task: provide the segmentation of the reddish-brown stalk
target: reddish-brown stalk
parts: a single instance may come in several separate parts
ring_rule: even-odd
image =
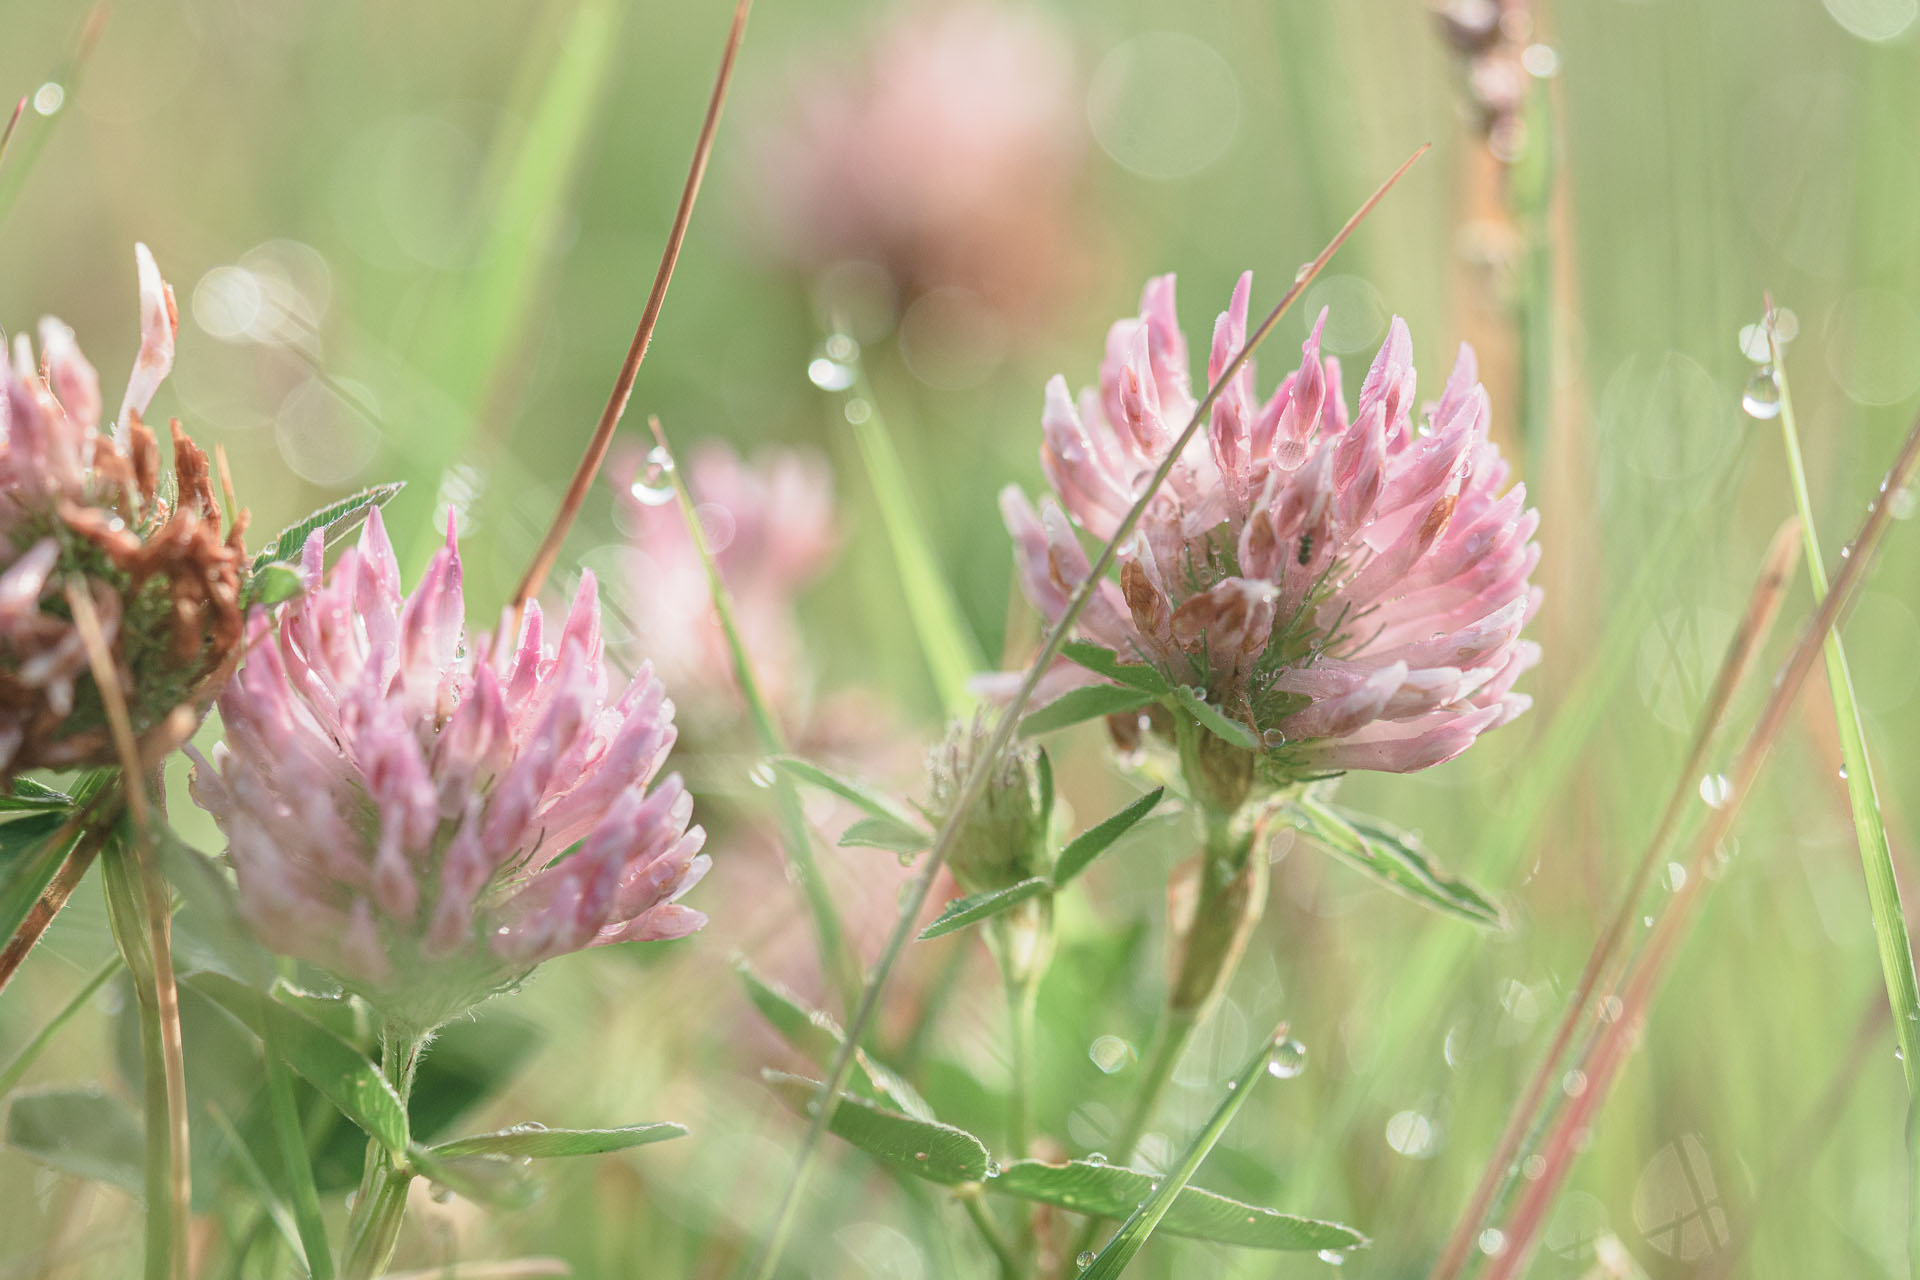
[[[1710,811],[1694,841],[1687,874],[1621,989],[1619,1016],[1599,1033],[1581,1064],[1585,1089],[1571,1101],[1543,1145],[1544,1170],[1527,1188],[1498,1243],[1486,1280],[1511,1280],[1524,1268],[1549,1210],[1620,1067],[1634,1043],[1652,997],[1690,928],[1720,845],[1732,829],[1815,661],[1820,657],[1826,637],[1847,610],[1892,518],[1889,501],[1877,500],[1843,557],[1841,568],[1773,682],[1771,695],[1729,770],[1724,804]],[[1915,421],[1882,485],[1882,499],[1906,486],[1920,460],[1920,420]]]
[[[626,406],[658,320],[709,159],[738,49],[743,37],[751,0],[737,0],[725,48],[675,217],[641,319],[596,428],[551,525],[511,599],[516,623],[528,599],[539,591],[558,554],[561,545],[586,498]]]
[[[132,820],[130,856],[139,870],[145,903],[154,988],[152,995],[163,1066],[169,1148],[169,1203],[165,1208],[149,1203],[148,1213],[167,1212],[171,1217],[169,1273],[175,1280],[184,1280],[190,1274],[188,1225],[190,1220],[189,1122],[184,1077],[184,1050],[178,998],[170,948],[171,890],[159,871],[150,839],[152,815],[147,793],[147,776],[116,667],[90,596],[84,587],[69,584],[65,594],[105,710],[122,769],[125,795]]]
[[[1430,1280],[1454,1280],[1466,1263],[1483,1219],[1491,1208],[1541,1110],[1567,1050],[1580,1027],[1594,1017],[1594,992],[1614,987],[1622,964],[1621,946],[1641,900],[1704,773],[1706,757],[1731,705],[1733,694],[1744,681],[1776,619],[1800,553],[1799,519],[1789,516],[1770,543],[1744,618],[1733,636],[1703,710],[1689,750],[1662,813],[1610,921],[1596,941],[1547,1050],[1508,1119],[1469,1202],[1430,1274]]]
[[[28,102],[28,97],[22,96],[18,101],[5,128],[4,132],[0,132],[0,160],[4,160],[4,157]]]
[[[74,838],[82,828],[86,829],[14,934],[0,951],[0,992],[4,989],[82,880],[105,841],[113,814],[92,803],[75,810],[74,816],[49,838],[52,843],[63,845]]]

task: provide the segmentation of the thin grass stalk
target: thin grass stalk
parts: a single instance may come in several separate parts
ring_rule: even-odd
[[[119,677],[90,596],[85,588],[70,582],[65,592],[76,629],[82,640],[120,762],[127,805],[126,856],[133,861],[139,875],[151,965],[153,1027],[143,1029],[143,1040],[157,1039],[157,1044],[145,1046],[157,1054],[162,1086],[160,1113],[152,1110],[153,1095],[149,1081],[147,1124],[165,1126],[168,1162],[164,1209],[149,1200],[148,1214],[165,1213],[170,1220],[169,1251],[166,1273],[176,1280],[186,1280],[189,1270],[190,1175],[189,1118],[184,1077],[184,1048],[170,937],[173,894],[159,871],[151,838],[153,818],[141,758]]]
[[[1114,564],[1120,546],[1126,541],[1183,452],[1205,422],[1216,399],[1339,248],[1429,146],[1424,143],[1369,196],[1317,256],[1298,271],[1292,285],[1210,387],[1110,539],[1102,547],[1085,580],[1071,594],[1059,622],[1051,628],[1013,697],[998,717],[986,748],[976,754],[954,804],[938,831],[876,964],[870,972],[862,999],[825,1081],[812,1102],[812,1119],[768,1237],[750,1273],[759,1280],[769,1280],[778,1266],[810,1168],[852,1067],[855,1052],[877,1008],[879,996],[895,962],[914,932],[916,921],[965,818],[984,793],[989,777],[1014,737],[1020,717],[1043,675],[1057,658],[1082,610]]]
[[[1590,1126],[1645,1017],[1650,1000],[1692,924],[1717,849],[1733,827],[1827,637],[1849,607],[1891,521],[1890,503],[1874,502],[1837,574],[1774,680],[1770,696],[1729,770],[1725,804],[1710,811],[1695,837],[1688,876],[1659,920],[1642,956],[1628,974],[1621,992],[1621,1016],[1605,1027],[1581,1065],[1589,1085],[1561,1116],[1544,1148],[1545,1167],[1540,1177],[1530,1184],[1500,1238],[1502,1245],[1488,1272],[1486,1280],[1510,1280],[1522,1271],[1579,1147],[1578,1136]],[[1882,484],[1882,494],[1890,494],[1907,485],[1920,461],[1920,420],[1915,420]]]
[[[859,967],[847,943],[843,924],[812,849],[811,839],[796,787],[784,771],[776,770],[773,785],[787,859],[799,876],[812,919],[823,974],[840,994],[844,1011],[855,1007],[861,988]],[[666,466],[688,534],[706,573],[710,596],[728,646],[735,679],[746,705],[763,755],[787,755],[786,740],[763,695],[736,621],[731,594],[723,579],[696,510],[697,506],[658,418],[649,417],[649,426]]]
[[[901,580],[902,595],[946,717],[957,720],[970,712],[975,700],[968,683],[984,663],[962,617],[946,576],[940,572],[897,450],[880,411],[856,343],[845,361],[854,377],[845,404],[850,407],[856,400],[865,406],[865,416],[844,415],[850,423],[880,511]]]
[[[271,1118],[291,1193],[291,1206],[298,1234],[307,1263],[310,1280],[333,1280],[335,1270],[312,1168],[311,1147],[297,1107],[291,1070],[278,1050],[272,1018],[261,1017],[262,1047]]]
[[[28,103],[28,97],[22,96],[18,101],[3,132],[0,132],[0,163],[3,163],[20,120]]]
[[[0,1097],[11,1091],[30,1068],[50,1041],[85,1005],[99,988],[122,967],[122,960],[116,955],[100,967],[74,995],[0,1072]]]
[[[1798,520],[1790,517],[1773,536],[1744,616],[1726,652],[1672,791],[1615,911],[1590,954],[1551,1041],[1501,1133],[1467,1207],[1429,1275],[1430,1280],[1451,1280],[1462,1272],[1484,1219],[1512,1181],[1514,1166],[1547,1100],[1567,1051],[1580,1027],[1594,1019],[1596,991],[1612,988],[1617,981],[1623,940],[1704,773],[1710,747],[1724,722],[1735,692],[1744,681],[1776,620],[1798,557]]]
[[[960,1189],[956,1195],[967,1215],[996,1259],[1001,1280],[1016,1280],[1025,1274],[1020,1255],[986,1205],[983,1191],[976,1185]]]
[[[625,409],[658,320],[712,150],[717,129],[752,0],[737,0],[724,50],[675,217],[643,313],[612,390],[556,515],[512,597],[516,625],[527,601],[539,591],[572,524],[584,502]]]
[[[1920,1119],[1920,979],[1916,978],[1912,948],[1851,676],[1841,637],[1836,629],[1825,637],[1824,655],[1848,795],[1881,965],[1894,1024],[1908,1100],[1908,1257],[1910,1274],[1920,1280],[1920,1139],[1913,1127]],[[1812,513],[1810,496],[1783,356],[1768,299],[1766,327],[1772,374],[1779,390],[1779,419],[1786,458],[1805,543],[1809,579],[1817,600],[1828,594],[1828,584]],[[1888,495],[1882,494],[1873,505],[1881,506]]]
[[[47,75],[47,81],[60,87],[64,95],[63,107],[70,114],[83,70],[104,28],[108,10],[107,0],[98,0],[82,21],[73,52]],[[43,151],[61,110],[57,109],[41,127],[31,130],[23,140],[20,154],[15,162],[0,179],[0,219],[4,219],[22,190],[39,156]],[[17,123],[28,100],[23,98],[13,114]],[[6,133],[9,138],[14,131],[11,122]],[[4,150],[5,141],[0,139],[0,150]]]

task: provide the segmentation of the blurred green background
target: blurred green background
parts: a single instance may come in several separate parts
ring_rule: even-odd
[[[1003,652],[1010,562],[993,495],[1010,480],[1035,490],[1043,379],[1093,380],[1107,324],[1131,310],[1147,275],[1175,270],[1196,355],[1239,270],[1253,268],[1259,310],[1414,145],[1435,144],[1272,338],[1263,393],[1325,302],[1353,392],[1391,313],[1407,317],[1429,394],[1463,338],[1481,346],[1497,427],[1544,515],[1536,708],[1453,763],[1410,778],[1354,776],[1342,798],[1404,825],[1511,905],[1513,930],[1486,938],[1384,893],[1304,846],[1285,848],[1254,954],[1179,1076],[1161,1131],[1176,1151],[1259,1033],[1284,1016],[1311,1052],[1308,1072],[1255,1098],[1201,1174],[1202,1185],[1358,1226],[1376,1239],[1345,1273],[1420,1276],[1447,1232],[1655,818],[1768,536],[1792,507],[1776,431],[1740,412],[1763,290],[1795,316],[1787,358],[1829,555],[1854,527],[1920,395],[1920,50],[1914,0],[1605,0],[1537,7],[1524,143],[1510,170],[1487,153],[1461,63],[1425,7],[1400,0],[1040,3],[1072,47],[1080,152],[1069,218],[1073,278],[1034,313],[905,349],[884,313],[868,335],[867,365],[940,561],[983,653]],[[632,334],[675,203],[729,15],[725,4],[157,0],[113,6],[80,75],[65,75],[85,15],[75,4],[9,0],[0,13],[0,93],[33,95],[0,187],[26,179],[0,230],[0,318],[11,332],[50,312],[73,324],[113,395],[137,342],[131,243],[149,243],[182,304],[177,370],[155,406],[226,452],[258,537],[353,487],[407,479],[390,513],[403,560],[418,568],[450,506],[465,539],[470,622],[489,627],[551,516]],[[1755,1277],[1901,1272],[1903,1092],[1887,1029],[1855,1033],[1883,998],[1824,687],[1816,676],[1530,1273],[1695,1276],[1724,1264]],[[784,1052],[754,1024],[727,960],[804,953],[803,906],[752,828],[744,758],[715,751],[682,764],[706,792],[714,856],[772,870],[716,877],[692,899],[715,923],[686,944],[562,959],[465,1029],[496,1091],[460,1123],[684,1121],[694,1137],[618,1157],[549,1165],[538,1205],[509,1215],[420,1201],[402,1261],[558,1255],[583,1276],[724,1276],[764,1229],[798,1130],[756,1075]],[[889,746],[867,768],[910,794],[941,719],[840,399],[809,384],[806,365],[825,333],[815,281],[767,248],[752,135],[787,111],[793,78],[858,50],[881,5],[763,1],[754,13],[710,176],[622,437],[657,412],[682,449],[706,437],[815,446],[834,464],[844,549],[801,606],[814,683],[888,708]],[[1072,906],[1042,1014],[1042,1127],[1077,1155],[1109,1139],[1161,995],[1165,872],[1191,848],[1172,819],[1108,857]],[[952,1204],[893,1184],[841,1147],[808,1202],[787,1275],[903,1279],[991,1272]],[[1915,530],[1898,526],[1846,632],[1901,872],[1911,868],[1920,654]],[[128,1275],[138,1248],[137,1205],[0,1151],[0,1275]],[[915,1069],[943,1116],[992,1136],[1006,1072],[996,983],[976,940],[961,936],[915,960],[906,981],[954,983]],[[86,888],[0,1007],[0,1059],[26,1040],[108,952],[96,890]],[[123,993],[111,984],[30,1074],[27,1084],[87,1081],[137,1097],[110,1062]],[[1138,1275],[1308,1275],[1328,1263],[1156,1240]],[[1054,744],[1074,809],[1098,818],[1129,792],[1097,732],[1083,728]],[[561,586],[623,541],[602,483],[567,545]],[[832,855],[883,929],[897,872],[886,854]],[[215,833],[182,799],[175,823],[209,850]],[[1772,657],[1810,603],[1798,585]],[[283,288],[263,319],[246,288]]]

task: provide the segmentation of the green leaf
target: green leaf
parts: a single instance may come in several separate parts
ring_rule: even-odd
[[[1505,918],[1499,907],[1470,885],[1443,873],[1420,843],[1408,833],[1397,831],[1374,819],[1352,814],[1308,796],[1299,797],[1284,812],[1288,821],[1338,857],[1370,875],[1390,889],[1441,912],[1489,928],[1505,928]]]
[[[1248,750],[1257,750],[1261,744],[1249,727],[1227,716],[1223,711],[1206,701],[1203,695],[1186,686],[1175,686],[1171,693],[1177,704],[1214,735],[1235,746]]]
[[[919,827],[900,823],[891,818],[869,817],[852,822],[837,842],[842,847],[867,847],[883,849],[905,856],[913,855],[925,850],[931,842],[931,835]]]
[[[1080,834],[1063,849],[1054,869],[1053,880],[1056,887],[1065,885],[1084,870],[1091,862],[1152,811],[1164,796],[1165,788],[1160,787],[1140,797],[1121,810]]]
[[[1159,1225],[1160,1232],[1248,1248],[1291,1251],[1346,1250],[1366,1245],[1365,1236],[1343,1225],[1281,1213],[1276,1210],[1249,1205],[1209,1191],[1189,1186],[1180,1192]],[[1025,1159],[1008,1164],[999,1177],[986,1183],[987,1189],[1029,1201],[1057,1206],[1092,1217],[1123,1219],[1152,1193],[1155,1179],[1134,1169],[1076,1160],[1059,1166]]]
[[[751,1003],[787,1043],[823,1068],[832,1063],[845,1039],[843,1031],[827,1012],[810,1007],[782,986],[764,980],[742,960],[735,965]],[[935,1117],[918,1092],[890,1069],[872,1059],[863,1049],[855,1052],[856,1075],[877,1098],[889,1099],[909,1116],[930,1121]]]
[[[1195,1135],[1180,1159],[1164,1179],[1152,1184],[1150,1194],[1134,1209],[1088,1268],[1080,1273],[1080,1280],[1113,1280],[1121,1274],[1167,1216],[1206,1156],[1210,1153],[1267,1069],[1273,1047],[1285,1030],[1283,1025],[1268,1042],[1263,1042],[1227,1088],[1227,1092],[1206,1125]]]
[[[330,548],[350,534],[371,508],[384,505],[401,491],[403,484],[391,483],[371,487],[327,505],[288,527],[254,557],[251,568],[253,573],[258,574],[278,561],[298,563],[307,540],[315,530],[325,530],[325,545]]]
[[[502,1156],[520,1158],[547,1158],[608,1153],[685,1136],[690,1130],[678,1123],[658,1122],[595,1130],[550,1129],[536,1125],[523,1125],[434,1145],[430,1150],[439,1159],[473,1156]]]
[[[39,1162],[66,1173],[115,1186],[137,1197],[142,1196],[145,1143],[140,1117],[129,1104],[94,1087],[32,1090],[15,1096],[8,1114],[6,1142]]]
[[[538,1194],[527,1161],[500,1154],[470,1154],[447,1157],[432,1149],[415,1146],[408,1153],[408,1161],[415,1172],[477,1204],[500,1209],[519,1209],[531,1204]]]
[[[788,756],[774,756],[768,762],[794,779],[845,799],[873,817],[918,832],[922,827],[906,808],[878,790],[796,757]],[[923,847],[932,840],[930,836],[923,836]]]
[[[205,973],[190,979],[188,984],[220,1005],[258,1035],[271,1034],[276,1052],[353,1122],[397,1155],[405,1153],[410,1143],[406,1108],[391,1084],[367,1057],[316,1021],[253,989],[218,974]]]
[[[1000,914],[1020,903],[1053,889],[1052,883],[1046,877],[1033,877],[1000,889],[987,891],[952,900],[941,914],[919,934],[919,940],[930,940]]]
[[[1155,695],[1142,690],[1112,685],[1089,685],[1074,689],[1021,719],[1018,732],[1023,738],[1036,736],[1090,720],[1136,709],[1156,701]]]
[[[276,561],[260,567],[251,574],[244,593],[243,606],[259,605],[268,608],[300,595],[305,589],[305,577],[296,566]]]
[[[1062,647],[1062,655],[1077,664],[1118,683],[1160,697],[1169,696],[1174,688],[1157,669],[1144,663],[1125,663],[1113,652],[1101,646],[1084,641],[1068,641]]]
[[[989,1152],[979,1139],[961,1129],[930,1120],[921,1120],[883,1109],[863,1099],[842,1095],[828,1126],[830,1131],[885,1165],[903,1173],[950,1186],[985,1180]],[[781,1072],[765,1071],[763,1077],[775,1092],[802,1114],[809,1114],[821,1083]]]
[[[10,782],[11,793],[0,793],[0,811],[32,809],[70,809],[77,803],[73,797],[28,777],[20,776]]]
[[[24,922],[60,868],[79,833],[68,831],[66,839],[57,838],[68,817],[61,811],[40,811],[0,820],[0,939],[11,938]]]

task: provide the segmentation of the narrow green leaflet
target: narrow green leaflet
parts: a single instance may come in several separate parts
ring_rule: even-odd
[[[985,1180],[989,1152],[979,1139],[961,1129],[930,1120],[921,1120],[883,1109],[863,1099],[841,1095],[828,1127],[836,1135],[892,1169],[941,1184],[956,1185]],[[822,1087],[818,1081],[769,1070],[762,1075],[772,1089],[801,1114],[808,1114],[813,1100]]]
[[[761,978],[742,960],[735,964],[751,1003],[787,1043],[823,1068],[832,1062],[845,1038],[841,1028],[826,1012],[810,1007],[785,988]],[[934,1118],[930,1107],[906,1081],[862,1050],[855,1052],[856,1075],[876,1097],[891,1101],[911,1117],[930,1121]]]
[[[1207,702],[1202,694],[1187,686],[1175,686],[1172,692],[1175,701],[1207,730],[1228,743],[1246,750],[1258,749],[1260,744],[1250,728],[1228,716],[1218,708]]]
[[[115,1186],[139,1198],[143,1193],[144,1138],[140,1117],[129,1104],[94,1087],[35,1090],[22,1093],[12,1099],[7,1119],[6,1142],[37,1161],[63,1172]]]
[[[435,1145],[428,1150],[440,1160],[469,1156],[498,1156],[520,1158],[547,1158],[608,1153],[686,1136],[690,1130],[678,1123],[658,1122],[595,1130],[551,1129],[536,1125],[521,1125],[491,1133],[467,1137]]]
[[[1025,739],[1095,719],[1140,708],[1156,701],[1156,696],[1143,690],[1111,685],[1088,685],[1070,691],[1023,718],[1019,727],[1019,735]]]
[[[1364,1246],[1367,1238],[1345,1225],[1285,1214],[1273,1209],[1249,1205],[1212,1192],[1189,1186],[1180,1192],[1159,1225],[1160,1232],[1240,1247],[1287,1251],[1347,1250]],[[1153,1192],[1154,1179],[1133,1169],[1078,1160],[1059,1165],[1024,1159],[1007,1165],[1000,1176],[985,1184],[989,1190],[1029,1201],[1045,1203],[1093,1217],[1124,1218]]]
[[[49,1042],[86,1004],[106,981],[119,971],[123,962],[117,952],[95,972],[48,1022],[13,1058],[0,1072],[0,1096],[7,1094],[27,1072]]]
[[[415,1146],[408,1153],[408,1162],[415,1172],[477,1204],[504,1209],[524,1208],[536,1199],[537,1191],[526,1161],[499,1154],[472,1154],[447,1157],[432,1149]]]
[[[916,854],[926,849],[931,841],[931,834],[916,826],[907,825],[890,818],[868,817],[856,821],[847,828],[837,843],[842,847],[866,847],[883,849],[905,856]]]
[[[226,1144],[228,1151],[294,1257],[306,1259],[307,1251],[293,1212],[282,1197],[244,1137],[222,1107],[210,1104],[205,1111]],[[306,1268],[309,1275],[317,1274],[310,1262]]]
[[[1338,857],[1370,875],[1390,889],[1444,913],[1490,928],[1505,928],[1505,918],[1499,907],[1466,882],[1445,876],[1418,840],[1372,819],[1352,814],[1308,796],[1297,799],[1284,811],[1285,819]]]
[[[51,810],[69,809],[77,803],[74,797],[25,776],[13,778],[10,793],[0,795],[0,811],[36,809]]]
[[[1080,1273],[1081,1280],[1111,1280],[1121,1274],[1169,1213],[1204,1159],[1211,1151],[1253,1091],[1254,1085],[1266,1072],[1274,1046],[1284,1033],[1284,1026],[1268,1041],[1264,1042],[1227,1087],[1227,1093],[1206,1125],[1195,1135],[1177,1165],[1154,1188],[1149,1196],[1140,1202],[1088,1268]]]
[[[275,562],[298,562],[307,539],[316,530],[325,530],[325,545],[332,547],[352,533],[369,509],[384,505],[404,488],[399,482],[368,488],[323,507],[285,529],[255,556],[251,568],[256,575]]]
[[[1098,645],[1083,641],[1069,641],[1062,646],[1062,655],[1076,664],[1123,685],[1160,697],[1169,696],[1174,687],[1152,666],[1139,663],[1124,663],[1115,653]]]
[[[921,825],[910,811],[879,790],[852,780],[797,757],[776,755],[768,762],[797,781],[829,792],[850,802],[871,816],[910,830],[920,831]],[[930,835],[921,835],[922,847],[931,841]]]
[[[405,1153],[409,1145],[408,1120],[403,1102],[372,1061],[321,1024],[251,988],[215,973],[200,973],[187,983],[220,1005],[257,1035],[270,1032],[277,1052],[354,1123],[395,1153]]]
[[[918,937],[923,941],[939,937],[1000,914],[1021,902],[1052,890],[1052,884],[1046,877],[1032,877],[1001,889],[982,892],[952,901],[941,915],[924,929]]]
[[[1075,837],[1062,851],[1054,869],[1053,880],[1056,887],[1065,885],[1084,870],[1090,863],[1151,812],[1164,796],[1165,788],[1161,787],[1145,794],[1121,810]]]

